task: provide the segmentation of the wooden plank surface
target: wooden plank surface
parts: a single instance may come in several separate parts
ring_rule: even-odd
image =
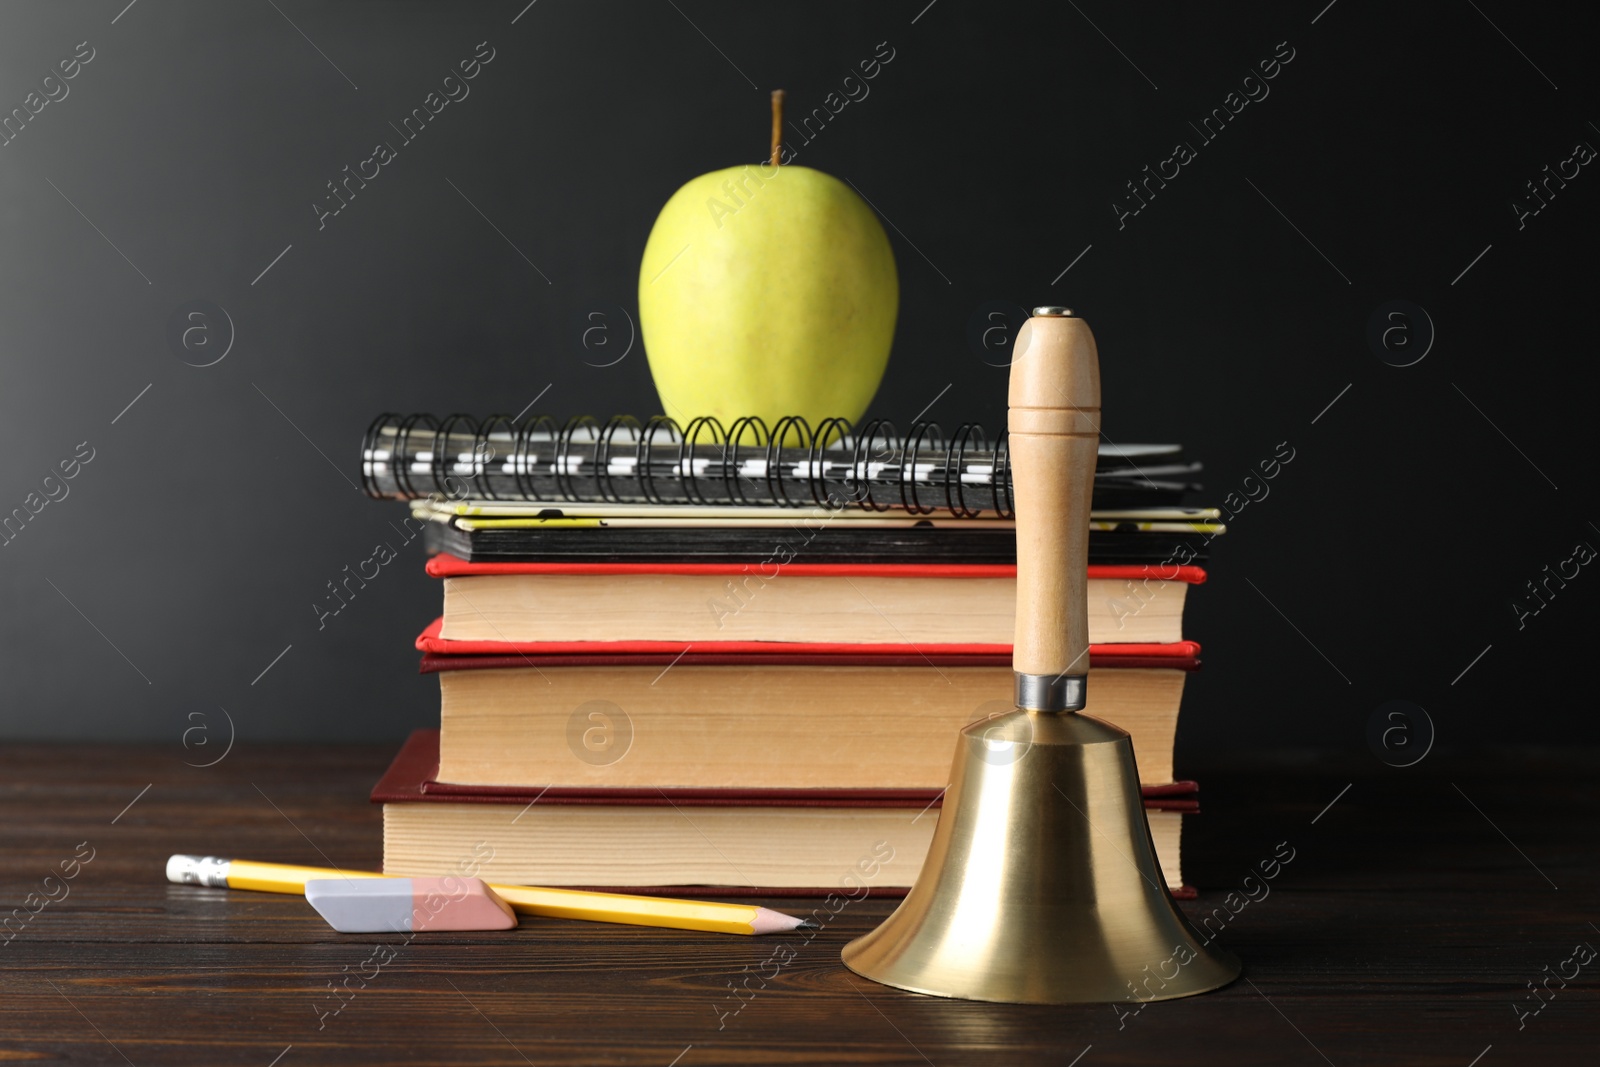
[[[176,744],[168,748],[9,745],[0,756],[0,912],[14,915],[0,949],[0,1061],[123,1064],[634,1064],[657,1067],[721,1064],[1338,1064],[1497,1065],[1591,1061],[1600,1042],[1599,958],[1535,1008],[1527,985],[1561,969],[1581,941],[1600,948],[1594,780],[1567,767],[1541,775],[1442,777],[1416,769],[1366,777],[1212,775],[1184,845],[1189,876],[1203,893],[1183,907],[1195,918],[1223,910],[1222,941],[1246,961],[1245,979],[1211,996],[1144,1006],[1053,1008],[976,1004],[908,995],[861,980],[839,965],[839,947],[883,919],[894,902],[870,899],[845,904],[819,933],[752,939],[534,919],[507,935],[337,936],[300,899],[166,885],[162,865],[169,852],[206,852],[269,860],[376,867],[380,857],[379,814],[365,796],[392,753],[376,748],[239,747],[210,769]],[[1245,876],[1287,848],[1294,856],[1263,889]],[[775,900],[773,906],[807,912],[820,902]]]

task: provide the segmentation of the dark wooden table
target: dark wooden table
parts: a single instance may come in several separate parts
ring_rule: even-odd
[[[870,984],[841,968],[838,949],[887,915],[892,901],[853,902],[813,939],[736,937],[535,919],[511,934],[433,935],[401,946],[397,937],[335,936],[300,898],[166,885],[162,865],[169,852],[207,852],[267,860],[376,867],[380,853],[379,812],[365,796],[392,753],[376,748],[252,748],[241,745],[216,767],[188,768],[179,748],[9,746],[0,756],[0,912],[11,912],[0,954],[0,1061],[281,1066],[377,1063],[608,1064],[691,1067],[709,1064],[1075,1064],[1474,1065],[1595,1062],[1600,1056],[1599,958],[1535,1003],[1529,986],[1563,969],[1570,976],[1575,945],[1600,946],[1595,794],[1580,762],[1533,775],[1401,770],[1370,776],[1213,774],[1185,844],[1190,879],[1205,890],[1185,907],[1194,917],[1212,911],[1285,841],[1295,854],[1264,896],[1231,915],[1221,939],[1246,961],[1245,978],[1217,994],[1142,1008],[1000,1006],[919,997]],[[766,965],[780,942],[795,951],[787,967]],[[329,988],[362,973],[343,1001]],[[777,900],[775,906],[808,911],[816,902]],[[373,963],[378,942],[389,944],[392,960]]]

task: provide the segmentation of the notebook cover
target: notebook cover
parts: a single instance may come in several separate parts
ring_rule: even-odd
[[[443,502],[419,497],[411,501],[412,512],[475,519],[504,518],[556,519],[647,519],[668,523],[680,520],[714,522],[720,520],[778,519],[787,522],[809,514],[809,510],[768,505],[690,504],[656,504],[645,502],[493,499],[481,496]],[[1090,521],[1126,523],[1165,522],[1211,523],[1223,520],[1220,507],[1179,506],[1091,511]],[[938,511],[924,515],[857,508],[828,513],[836,521],[885,520],[899,524],[927,521],[938,523],[980,523],[1000,521],[992,510],[970,517],[958,517]]]
[[[437,578],[519,574],[594,575],[655,574],[684,575],[744,575],[750,573],[750,564],[722,562],[683,563],[526,561],[522,562],[471,562],[444,551],[428,559],[425,572]],[[790,563],[781,565],[782,575],[829,577],[956,578],[1015,578],[1015,564]],[[1089,579],[1130,580],[1171,580],[1197,585],[1207,581],[1207,572],[1199,566],[1119,565],[1090,565],[1086,568]]]
[[[691,560],[759,565],[786,555],[793,562],[1016,564],[1014,531],[980,531],[945,527],[853,529],[841,523],[817,530],[768,531],[756,538],[749,529],[702,527],[684,531],[630,528],[532,529],[467,531],[431,520],[422,532],[429,552],[445,551],[471,561],[536,562],[559,559],[601,563],[622,560],[676,563]],[[1091,563],[1162,566],[1181,558],[1201,563],[1208,554],[1212,535],[1089,531],[1088,556]]]
[[[1013,647],[1008,644],[861,644],[830,642],[761,642],[757,641],[691,642],[641,641],[596,642],[588,641],[558,642],[462,640],[440,638],[443,616],[435,619],[416,639],[415,648],[426,653],[458,655],[495,654],[553,655],[595,653],[618,655],[661,653],[672,655],[687,654],[694,648],[713,653],[757,653],[807,656],[837,654],[862,654],[916,657],[923,662],[941,655],[1000,655],[1009,663]],[[1195,660],[1201,648],[1194,640],[1164,643],[1091,644],[1091,666],[1096,656],[1105,659],[1132,657],[1167,660]]]

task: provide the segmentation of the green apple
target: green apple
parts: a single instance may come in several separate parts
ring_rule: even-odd
[[[690,180],[669,199],[655,222],[644,251],[639,282],[640,327],[650,369],[666,413],[683,424],[695,416],[715,416],[726,427],[739,416],[760,416],[769,426],[785,415],[802,415],[812,426],[832,415],[857,421],[871,402],[887,365],[898,309],[898,280],[890,243],[873,210],[847,184],[812,168],[768,163],[719,170]]]

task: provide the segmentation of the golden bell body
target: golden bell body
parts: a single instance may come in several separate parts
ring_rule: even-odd
[[[985,1001],[1056,1004],[1163,1000],[1200,993],[1226,985],[1241,973],[1236,957],[1206,942],[1177,909],[1166,888],[1147,827],[1129,734],[1114,726],[1079,713],[1016,711],[972,724],[961,733],[951,779],[933,842],[916,884],[888,921],[843,949],[843,961],[851,970],[877,982],[921,993]]]

